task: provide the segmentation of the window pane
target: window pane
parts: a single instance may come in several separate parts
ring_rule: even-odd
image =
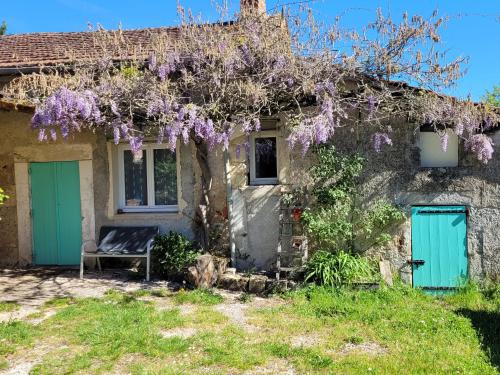
[[[146,151],[143,151],[143,156],[141,160],[134,162],[133,154],[129,149],[124,152],[124,164],[125,186],[125,202],[126,206],[144,206],[148,205],[147,196],[147,167]]]
[[[155,196],[155,205],[177,205],[177,182],[176,159],[175,153],[167,149],[154,149],[154,174]]]
[[[458,167],[458,143],[459,145],[458,137],[452,129],[447,131],[448,138],[446,151],[443,151],[441,144],[441,139],[440,135],[434,132],[420,132],[420,161],[422,167]]]
[[[255,178],[277,178],[277,167],[276,144],[276,137],[269,137],[265,138],[255,138]]]

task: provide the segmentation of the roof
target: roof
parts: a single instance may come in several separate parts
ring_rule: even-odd
[[[7,111],[15,111],[29,113],[33,113],[35,109],[34,105],[30,105],[26,104],[18,103],[12,100],[5,99],[0,96],[0,110]]]
[[[96,57],[98,53],[98,49],[95,44],[94,32],[88,31],[86,32],[60,32],[40,33],[5,35],[0,37],[0,69],[7,70],[12,69],[14,73],[16,69],[36,68],[38,67],[65,64],[84,59]],[[173,38],[179,37],[179,29],[174,27],[163,27],[161,28],[149,28],[133,30],[121,30],[120,32],[127,46],[138,49],[146,49],[150,43],[151,34],[160,34],[164,33]]]

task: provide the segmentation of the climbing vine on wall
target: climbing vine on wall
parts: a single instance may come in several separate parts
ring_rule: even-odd
[[[338,153],[332,145],[324,145],[315,148],[316,162],[310,172],[313,182],[312,194],[314,198],[313,204],[303,213],[302,217],[309,235],[315,248],[336,252],[342,251],[355,252],[362,252],[372,247],[385,245],[392,238],[388,231],[394,224],[404,219],[405,215],[399,208],[388,202],[379,200],[367,207],[361,206],[359,201],[360,191],[359,179],[362,172],[365,160],[359,155],[347,155]]]

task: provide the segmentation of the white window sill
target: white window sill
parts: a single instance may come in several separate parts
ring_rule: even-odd
[[[132,214],[136,213],[147,214],[153,213],[151,214],[172,213],[176,214],[180,211],[178,206],[172,206],[170,207],[150,207],[152,208],[144,207],[128,207],[120,209],[117,211],[117,215],[126,214]]]
[[[278,179],[255,179],[250,181],[250,186],[258,186],[275,185],[279,185],[279,183]]]
[[[452,169],[460,167],[457,165],[438,165],[440,166],[434,165],[420,165],[420,168],[425,170],[428,169],[442,169],[440,168],[448,169]]]

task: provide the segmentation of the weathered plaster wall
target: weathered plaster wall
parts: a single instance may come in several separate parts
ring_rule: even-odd
[[[29,116],[20,114],[15,114],[6,112],[0,114],[0,127],[3,131],[0,140],[0,185],[10,197],[0,208],[0,261],[5,264],[11,265],[16,263],[18,258],[17,230],[16,197],[15,191],[14,160],[13,148],[15,144],[21,142],[30,129],[25,129],[24,133],[22,129],[17,129],[19,122],[29,124]]]
[[[105,137],[88,132],[79,134],[69,141],[44,144],[38,142],[36,135],[29,127],[31,115],[23,113],[0,111],[0,126],[3,136],[0,140],[0,185],[10,197],[0,209],[0,265],[29,264],[31,261],[31,222],[29,216],[30,204],[28,166],[31,161],[47,161],[80,160],[81,185],[83,224],[83,238],[97,237],[101,225],[158,225],[162,231],[175,230],[193,238],[192,219],[194,215],[194,197],[197,187],[193,162],[191,145],[181,145],[179,149],[180,155],[179,167],[180,209],[179,213],[133,214],[117,214],[115,202],[112,156],[115,148],[109,145]]]
[[[291,155],[286,142],[286,135],[279,122],[271,122],[267,125],[269,129],[276,127],[275,131],[277,136],[277,152],[279,185],[248,186],[248,156],[243,145],[248,139],[244,134],[235,134],[231,142],[229,152],[231,168],[230,169],[233,192],[232,196],[234,216],[232,220],[236,247],[237,261],[237,268],[246,269],[269,270],[276,266],[277,247],[279,238],[279,220],[280,198],[283,190],[290,182]],[[238,158],[236,149],[238,145],[242,149]]]
[[[358,152],[368,158],[362,179],[361,188],[363,204],[367,205],[378,199],[385,199],[403,207],[409,218],[411,206],[420,204],[441,205],[467,205],[471,211],[468,220],[468,242],[469,272],[472,277],[500,277],[500,148],[500,132],[493,134],[495,145],[494,159],[486,165],[479,162],[471,155],[464,152],[462,144],[459,148],[459,166],[455,168],[420,168],[419,132],[415,131],[415,125],[395,120],[392,125],[394,132],[391,136],[394,144],[379,154],[375,153],[370,142],[365,141],[370,138],[368,131],[361,130],[355,133],[342,134],[340,131],[335,137],[337,149],[342,152]],[[409,219],[400,228],[396,229],[393,242],[385,248],[373,251],[382,258],[390,260],[395,270],[399,271],[404,280],[411,282],[411,267],[406,263],[411,257],[411,220]]]
[[[382,198],[401,205],[408,214],[412,204],[466,204],[470,209],[468,224],[468,245],[470,272],[472,276],[500,277],[500,160],[500,132],[494,134],[496,152],[493,160],[485,166],[464,153],[460,146],[459,168],[421,168],[419,161],[418,133],[412,131],[415,126],[394,121],[393,145],[380,154],[375,153],[363,129],[345,134],[338,130],[335,139],[336,147],[343,152],[359,152],[368,158],[361,186],[364,205]],[[104,137],[89,133],[80,134],[68,143],[71,147],[59,148],[49,144],[40,145],[29,127],[30,114],[0,111],[0,124],[3,136],[0,140],[0,184],[11,197],[0,209],[0,264],[13,265],[28,258],[21,248],[29,243],[29,236],[19,239],[17,211],[29,210],[29,198],[24,196],[20,202],[16,190],[25,191],[30,181],[22,176],[30,160],[66,160],[82,158],[92,165],[93,194],[95,210],[95,232],[104,224],[123,225],[159,225],[163,231],[174,230],[193,236],[193,220],[200,193],[199,176],[200,172],[195,162],[193,145],[181,145],[179,149],[181,154],[180,171],[181,211],[175,214],[116,214],[113,171],[113,147]],[[240,158],[236,157],[236,145],[247,141],[243,135],[235,135],[229,150],[233,188],[234,227],[237,249],[241,256],[238,266],[242,268],[268,268],[273,265],[276,254],[279,198],[282,188],[305,183],[312,159],[300,157],[300,152],[289,153],[285,140],[286,134],[280,130],[279,162],[281,186],[251,187],[247,185],[247,162],[245,152],[241,152]],[[395,270],[399,271],[405,280],[411,281],[411,268],[405,264],[411,256],[411,223],[408,219],[405,224],[395,230],[394,242],[385,248],[374,251],[379,257],[390,260]],[[214,210],[224,215],[226,204],[222,151],[218,149],[209,152],[209,163],[213,177],[211,200]],[[89,157],[84,153],[90,147]],[[19,229],[27,224],[23,222]]]
[[[193,206],[195,185],[192,156],[190,145],[180,144],[178,149],[179,157],[178,167],[179,171],[178,176],[179,206],[180,210],[176,213],[117,213],[118,208],[117,197],[117,182],[116,171],[117,159],[116,146],[106,140],[105,136],[99,136],[93,152],[93,163],[95,184],[94,192],[96,223],[97,227],[104,225],[120,225],[127,226],[158,225],[161,232],[175,231],[180,232],[191,238],[193,237],[192,219],[195,215]]]
[[[46,144],[40,145],[34,132],[29,127],[31,115],[25,113],[0,111],[0,126],[3,136],[0,140],[0,184],[7,192],[10,197],[0,209],[0,216],[2,220],[0,224],[0,264],[7,265],[26,264],[31,262],[31,245],[30,192],[28,169],[29,162],[34,161],[90,160],[95,136],[91,134],[82,134],[74,140],[73,147],[58,141],[51,145]],[[93,220],[89,217],[84,219],[84,227],[88,226]],[[90,205],[91,200],[84,190],[82,195]],[[83,234],[89,236],[88,228]],[[82,173],[84,177],[89,174]]]

